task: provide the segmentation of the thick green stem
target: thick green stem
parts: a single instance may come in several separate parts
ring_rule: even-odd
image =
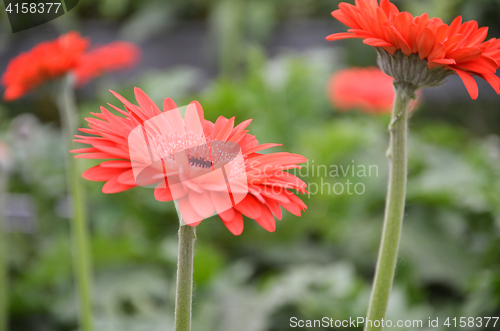
[[[178,212],[180,220],[178,254],[177,280],[176,289],[175,316],[175,331],[191,331],[191,326],[192,300],[193,278],[194,243],[196,237],[195,228],[185,224],[182,220],[180,213]]]
[[[389,170],[389,179],[382,236],[378,259],[365,327],[365,331],[383,330],[382,321],[386,316],[387,308],[395,271],[401,234],[405,203],[407,175],[407,152],[408,108],[413,95],[412,88],[401,84],[395,84],[396,97],[390,127],[390,145],[388,156],[390,161]]]
[[[5,227],[5,221],[4,217],[5,213],[6,186],[7,176],[6,170],[0,163],[0,331],[7,331],[8,327],[9,313],[8,315],[9,307],[8,282],[8,263],[6,251],[7,247],[7,237],[4,229]]]
[[[73,261],[78,292],[80,324],[83,331],[92,331],[94,328],[93,322],[92,299],[92,274],[90,246],[90,238],[86,215],[85,204],[85,198],[83,190],[83,181],[80,168],[73,155],[66,151],[67,157],[66,162],[68,190],[71,196],[72,218],[71,228],[72,230],[73,254]],[[67,150],[75,148],[73,141],[77,128],[77,110],[72,82],[72,78],[69,74],[64,80],[57,97],[57,103],[64,133],[66,146]]]

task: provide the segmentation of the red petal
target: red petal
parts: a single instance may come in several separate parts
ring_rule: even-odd
[[[187,106],[189,106],[194,105],[196,108],[198,114],[198,118],[199,116],[200,120],[203,120],[204,118],[204,113],[203,109],[201,105],[198,101],[194,100]]]
[[[444,43],[447,39],[449,35],[449,26],[445,24],[442,24],[444,25],[440,25],[437,29],[436,36],[436,42],[439,43]]]
[[[500,94],[500,77],[499,77],[494,74],[482,74],[482,77],[490,84],[497,94]]]
[[[134,186],[138,186],[137,185],[134,174],[133,169],[130,169],[123,172],[118,176],[117,181],[121,184]]]
[[[351,33],[347,33],[347,32],[345,33],[340,33],[332,34],[326,37],[326,40],[330,41],[334,41],[339,40],[353,38],[363,38]]]
[[[381,0],[380,2],[380,6],[387,16],[390,17],[393,12],[397,12],[394,9],[393,4],[388,1],[390,0]]]
[[[120,175],[120,174],[123,170],[122,169],[108,168],[104,168],[99,165],[98,165],[89,169],[82,173],[82,177],[88,180],[93,181],[107,181],[113,177]]]
[[[134,91],[135,97],[139,105],[144,113],[150,118],[160,114],[162,112],[161,111],[158,107],[143,90],[135,86]]]
[[[274,232],[276,228],[276,224],[273,216],[271,212],[267,207],[263,206],[261,209],[261,215],[260,217],[255,219],[257,223],[263,227],[266,230],[270,232]]]
[[[282,218],[282,212],[281,208],[278,203],[274,200],[269,198],[266,198],[266,204],[275,217],[279,219],[280,221]]]
[[[342,23],[350,27],[355,28],[359,27],[359,26],[356,22],[351,16],[351,15],[347,13],[340,9],[332,12],[331,15]]]
[[[107,153],[89,153],[87,154],[80,154],[75,156],[75,158],[92,159],[109,159],[116,158],[115,156]]]
[[[163,108],[164,112],[178,108],[174,101],[170,98],[165,98],[163,104]]]
[[[462,18],[463,17],[459,16],[455,18],[450,25],[450,29],[449,34],[451,36],[456,35],[456,34],[459,30],[460,27],[462,23]]]
[[[428,61],[432,61],[432,60],[441,58],[445,55],[446,51],[444,45],[441,43],[436,43],[434,46],[433,50],[431,52],[427,57]]]
[[[78,149],[70,150],[70,153],[84,153],[99,152],[99,150],[93,147],[89,147],[87,148],[82,148]]]
[[[247,150],[243,151],[243,154],[246,155],[257,152],[258,151],[274,147],[281,146],[282,146],[282,144],[270,143],[266,143],[268,144],[264,144],[256,146]]]
[[[248,194],[247,194],[245,198],[235,206],[235,208],[246,216],[250,218],[255,219],[261,216],[261,205],[252,195]]]
[[[363,42],[364,44],[376,47],[394,47],[392,44],[382,39],[374,38],[366,38],[368,39],[364,39]]]
[[[391,27],[391,29],[394,35],[397,39],[399,46],[399,47],[404,54],[408,56],[412,54],[412,49],[408,44],[407,42],[401,34],[395,27]]]
[[[219,215],[225,225],[229,231],[235,235],[240,235],[244,229],[244,225],[243,218],[241,213],[232,209],[229,210]]]
[[[447,65],[452,65],[456,64],[455,60],[453,59],[436,59],[438,60],[433,60],[428,62],[428,68],[431,69],[438,67],[441,67]]]
[[[416,53],[418,52],[417,43],[416,43],[418,32],[418,28],[416,24],[415,23],[411,23],[408,27],[407,36],[408,34],[408,43],[412,49],[412,53]]]
[[[211,199],[215,209],[218,214],[219,214],[228,210],[228,209],[232,209],[232,206],[231,199],[228,193],[217,192],[211,191]]]
[[[131,103],[126,99],[122,96],[114,91],[110,90],[111,93],[118,99],[127,107],[130,109],[128,110],[136,110],[137,108],[137,106],[136,106]]]
[[[118,183],[117,178],[119,176],[116,176],[107,181],[104,185],[102,189],[102,192],[108,194],[112,193],[116,193],[124,191],[134,187],[135,186],[126,185]]]
[[[225,211],[219,213],[220,218],[225,222],[231,222],[234,218],[236,213],[238,213],[234,208],[230,208]]]
[[[173,199],[172,194],[169,187],[167,186],[166,188],[164,184],[160,184],[155,188],[154,193],[155,199],[159,201],[172,201]]]
[[[215,210],[211,198],[209,191],[205,191],[201,194],[191,190],[188,194],[188,198],[191,205],[195,212],[203,218],[207,218],[213,215]]]
[[[261,194],[267,198],[272,199],[277,202],[281,204],[285,204],[290,202],[290,201],[285,192],[285,190],[279,190],[279,193],[275,193],[273,189],[269,189],[265,186],[261,186],[260,189]]]
[[[226,118],[222,116],[218,116],[220,117],[216,120],[215,125],[212,132],[212,139],[218,141],[226,141],[230,134],[234,126],[234,117],[230,119],[226,119]]]
[[[430,62],[441,64],[451,65],[452,64],[456,64],[455,60],[453,59],[435,59],[437,60],[433,60]]]
[[[101,163],[100,166],[104,168],[130,168],[131,166],[131,162],[129,161],[105,161]]]
[[[419,56],[421,60],[425,59],[430,54],[434,47],[435,41],[435,36],[433,32],[428,28],[424,28],[419,34],[417,38],[417,45]]]
[[[474,99],[474,100],[478,98],[478,88],[477,84],[474,79],[468,72],[452,67],[450,68],[453,70],[459,75],[467,89],[472,99]]]
[[[202,217],[198,214],[196,212],[192,207],[187,197],[185,197],[178,200],[179,203],[178,203],[181,216],[184,222],[189,225],[199,222],[203,220],[203,217]]]

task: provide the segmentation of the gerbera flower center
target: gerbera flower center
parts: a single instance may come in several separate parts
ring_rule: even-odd
[[[196,167],[203,168],[207,169],[212,167],[213,163],[209,160],[204,159],[198,156],[192,156],[188,155],[189,164]]]
[[[186,132],[182,134],[176,133],[163,134],[158,132],[155,136],[149,138],[155,158],[176,163],[175,156],[178,153],[183,152],[187,157],[189,165],[194,168],[203,169],[208,169],[212,168],[217,169],[224,166],[228,171],[227,176],[234,177],[245,172],[245,159],[238,144],[227,141],[223,141],[209,140],[192,132]]]

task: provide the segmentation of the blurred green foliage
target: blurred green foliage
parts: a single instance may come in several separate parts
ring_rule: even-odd
[[[310,184],[358,182],[366,186],[365,194],[314,194],[302,196],[310,208],[299,218],[286,213],[275,233],[267,233],[254,222],[247,219],[245,232],[239,237],[232,236],[215,216],[199,225],[195,264],[196,295],[194,308],[195,330],[288,330],[290,316],[308,319],[330,316],[340,319],[364,315],[378,246],[384,205],[386,174],[387,116],[377,117],[356,112],[344,114],[335,113],[327,102],[324,86],[330,72],[335,69],[334,53],[323,51],[284,55],[268,61],[256,47],[248,56],[248,74],[237,80],[217,79],[196,95],[179,92],[179,103],[196,98],[203,104],[207,119],[215,120],[219,115],[236,116],[236,121],[255,118],[249,129],[260,141],[284,143],[283,150],[302,153],[311,160],[301,173],[318,165],[374,165],[378,167],[378,176],[367,177],[347,176],[332,177],[310,173],[303,179]],[[400,260],[389,316],[396,319],[456,316],[494,316],[500,314],[499,262],[500,200],[500,139],[496,136],[477,138],[463,129],[444,123],[419,119],[411,131],[408,206],[403,235]],[[172,204],[155,201],[151,189],[139,188],[112,196],[100,193],[100,183],[88,182],[89,206],[93,236],[93,253],[96,270],[96,306],[100,330],[165,330],[171,323],[174,293],[177,222]],[[57,128],[37,122],[33,117],[25,115],[12,121],[9,131],[17,166],[11,182],[11,191],[32,194],[36,203],[38,231],[32,234],[12,233],[9,248],[13,295],[12,310],[14,330],[42,330],[41,324],[50,329],[71,330],[76,322],[67,219],[56,207],[64,198],[63,157]],[[193,69],[185,67],[164,73],[143,73],[146,86],[149,77],[159,85],[151,87],[153,98],[161,99],[162,74],[167,85],[188,87],[196,81]],[[82,116],[88,116],[88,109],[97,108],[97,102],[82,102]],[[115,102],[107,92],[99,103]],[[426,116],[418,110],[415,117]],[[81,160],[91,166],[96,162]]]

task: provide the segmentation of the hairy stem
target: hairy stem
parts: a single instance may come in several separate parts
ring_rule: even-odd
[[[408,108],[414,92],[402,85],[395,84],[396,95],[390,127],[390,147],[388,153],[389,161],[389,179],[382,236],[374,280],[365,327],[365,331],[383,330],[382,321],[386,316],[387,308],[394,277],[398,253],[404,212],[407,176],[407,154]]]
[[[72,215],[71,224],[73,251],[73,263],[78,292],[80,324],[83,331],[92,331],[94,328],[93,322],[92,299],[92,266],[90,248],[90,238],[86,214],[83,181],[80,168],[73,155],[67,152],[66,165],[68,190],[71,198]],[[77,131],[77,110],[72,82],[72,78],[69,74],[64,80],[56,100],[60,115],[67,150],[75,148],[73,140],[74,136]]]
[[[191,326],[192,300],[193,278],[194,243],[196,237],[195,228],[185,224],[178,210],[179,220],[180,220],[178,254],[177,280],[176,289],[175,314],[175,331],[191,331]]]

